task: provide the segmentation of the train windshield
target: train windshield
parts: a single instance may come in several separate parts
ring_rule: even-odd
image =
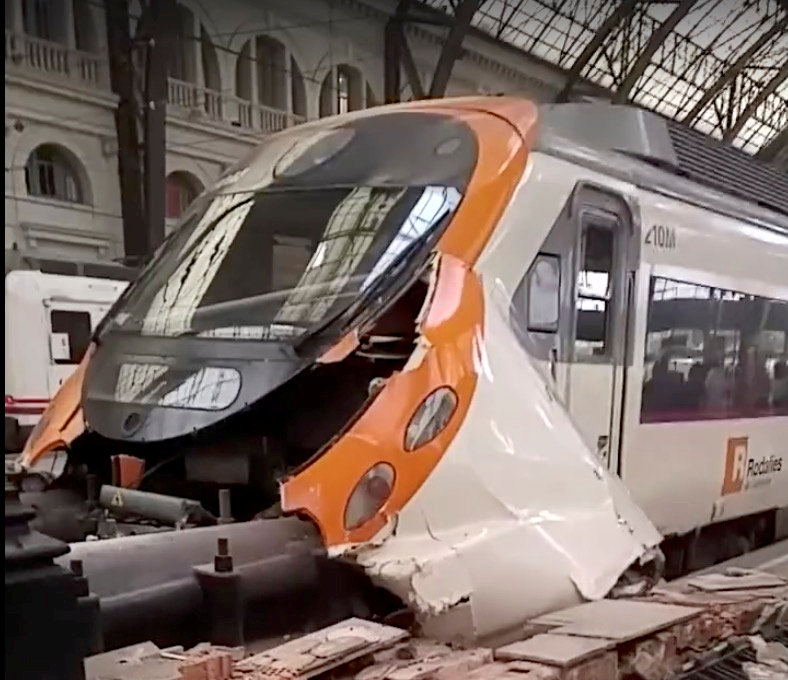
[[[294,341],[371,300],[384,283],[417,254],[424,254],[460,201],[460,191],[450,186],[366,186],[284,187],[270,186],[262,190],[217,194],[201,202],[162,251],[152,269],[117,310],[110,325],[113,330],[160,337],[192,336],[218,339]]]

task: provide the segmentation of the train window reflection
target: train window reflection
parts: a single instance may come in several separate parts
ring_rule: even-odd
[[[583,228],[580,259],[581,264],[577,281],[575,359],[604,356],[607,352],[608,324],[608,312],[612,295],[612,274],[614,239],[612,229],[605,225],[593,223],[586,223]]]
[[[528,329],[537,332],[557,332],[559,320],[560,288],[560,258],[554,255],[540,254],[535,260],[528,278]]]
[[[423,250],[409,247],[427,243],[426,237],[435,235],[459,203],[461,194],[453,187],[394,187],[350,186],[277,191],[247,192],[217,196],[186,224],[158,260],[156,270],[135,290],[113,319],[123,332],[164,337],[193,335],[199,338],[290,341],[317,328],[359,299],[373,283],[387,275],[393,263]]]
[[[788,302],[693,283],[653,277],[651,281],[644,363],[644,378],[641,414],[641,422],[655,422],[788,415]]]
[[[116,401],[123,403],[131,403],[203,410],[222,410],[233,404],[240,391],[242,375],[234,368],[205,366],[197,370],[177,369],[159,364],[125,363],[119,367],[114,394]]]

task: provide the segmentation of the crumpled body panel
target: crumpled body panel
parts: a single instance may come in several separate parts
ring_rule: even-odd
[[[477,333],[475,351],[478,382],[467,414],[451,445],[428,479],[398,515],[371,545],[340,548],[335,552],[349,554],[378,582],[408,602],[434,633],[473,639],[507,630],[540,613],[605,596],[626,569],[660,542],[661,536],[629,496],[620,481],[603,468],[577,432],[561,403],[554,397],[549,384],[517,342],[501,305],[495,303],[495,286],[485,285],[485,333]],[[447,621],[453,607],[465,610],[458,620]]]

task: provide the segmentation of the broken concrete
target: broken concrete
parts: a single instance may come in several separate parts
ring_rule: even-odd
[[[760,578],[739,580],[739,590],[698,590],[687,581],[663,586],[646,595],[626,600],[601,600],[529,620],[519,641],[496,649],[479,647],[459,649],[424,638],[409,638],[407,631],[354,618],[240,660],[239,651],[202,644],[189,651],[160,650],[150,643],[93,657],[86,661],[87,680],[304,680],[329,673],[334,680],[621,680],[625,678],[663,680],[730,652],[731,644],[753,648],[756,659],[742,664],[742,670],[750,680],[781,680],[788,676],[788,648],[757,635],[759,630],[785,630],[785,615],[788,610],[788,580],[777,586],[762,586]]]

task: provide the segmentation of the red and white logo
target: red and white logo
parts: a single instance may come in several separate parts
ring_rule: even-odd
[[[722,495],[726,495],[736,493],[741,491],[743,487],[747,473],[748,447],[748,437],[728,438],[726,456],[725,469],[722,490]]]

